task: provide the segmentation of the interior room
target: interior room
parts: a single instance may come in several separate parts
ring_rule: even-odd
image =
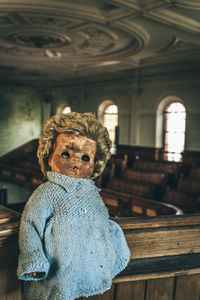
[[[93,180],[108,211],[110,218],[122,228],[131,253],[131,259],[127,267],[113,279],[112,288],[101,295],[88,297],[93,300],[200,300],[200,99],[200,0],[56,0],[30,0],[26,2],[19,0],[0,1],[0,300],[27,300],[24,295],[22,282],[17,279],[16,272],[19,249],[18,238],[21,215],[30,196],[39,186],[47,181],[42,172],[38,160],[37,153],[39,137],[42,133],[43,124],[53,116],[61,114],[91,112],[101,124],[107,128],[112,142],[111,155],[103,172]],[[77,299],[83,300],[87,298],[83,295]]]

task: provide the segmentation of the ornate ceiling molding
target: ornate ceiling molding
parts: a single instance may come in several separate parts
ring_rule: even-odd
[[[172,41],[163,49],[162,49],[157,53],[162,53],[172,51],[184,51],[188,49],[196,49],[194,48],[198,49],[200,47],[197,44],[185,41],[182,39],[177,37],[173,37]]]
[[[142,39],[139,35],[134,33],[134,30],[126,32],[126,29],[122,30],[111,24],[106,25],[98,23],[81,21],[80,19],[70,18],[62,15],[58,16],[50,15],[49,12],[45,14],[41,12],[38,16],[34,14],[32,15],[28,12],[15,12],[8,12],[0,15],[0,53],[5,53],[19,56],[46,57],[47,50],[55,50],[59,52],[59,57],[63,56],[69,59],[71,63],[81,64],[82,63],[99,62],[100,60],[115,59],[125,55],[132,55],[141,51],[143,44]]]
[[[198,0],[199,1],[185,0],[177,0],[176,3],[176,5],[184,8],[191,9],[200,9],[200,1]]]
[[[71,79],[84,78],[98,74],[109,74],[125,70],[132,70],[174,62],[187,62],[187,67],[200,59],[200,42],[199,38],[200,28],[200,0],[83,0],[31,0],[27,1],[21,0],[1,0],[0,5],[0,83],[8,80],[13,81],[25,82],[47,84],[64,84]]]

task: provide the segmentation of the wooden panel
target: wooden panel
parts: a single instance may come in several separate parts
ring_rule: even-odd
[[[200,224],[200,215],[181,215],[179,216],[165,216],[149,218],[136,218],[138,219],[132,218],[124,218],[116,219],[115,221],[121,226],[123,230],[132,229],[156,228],[163,228],[174,227],[181,226],[179,227],[186,226],[199,226]]]
[[[0,205],[0,224],[4,224],[6,223],[15,221],[20,219],[20,214],[16,213],[4,206]]]
[[[21,287],[20,287],[14,291],[10,293],[5,294],[7,295],[2,295],[0,296],[0,300],[26,300],[22,298],[21,289]]]
[[[159,278],[170,277],[176,277],[180,275],[189,275],[200,274],[200,254],[199,253],[195,254],[190,254],[171,256],[156,257],[152,258],[134,259],[131,260],[125,270],[124,270],[112,281],[115,283],[129,281],[142,280]]]
[[[149,231],[145,232],[137,231],[132,231],[132,233],[127,233],[126,238],[128,245],[131,251],[131,258],[142,258],[163,256],[168,255],[172,255],[192,253],[196,253],[200,252],[200,228],[195,229],[191,229],[167,230]]]
[[[17,279],[16,272],[18,256],[18,248],[17,244],[11,244],[9,245],[0,247],[0,299],[3,300],[9,300],[13,299],[16,300],[21,299],[20,290],[21,282]]]
[[[133,180],[138,181],[151,183],[155,184],[162,185],[166,184],[167,180],[167,174],[159,172],[142,171],[131,169],[126,169],[123,174],[123,177],[127,179],[128,180]]]
[[[144,300],[145,288],[145,281],[137,281],[135,282],[128,282],[120,283],[116,284],[115,291],[115,300]]]
[[[181,165],[180,163],[171,162],[159,161],[151,161],[137,160],[134,164],[134,169],[151,171],[162,172],[169,174],[179,173],[178,172]]]
[[[160,279],[148,280],[146,292],[146,296],[145,300],[173,300],[173,294],[174,282],[174,278],[162,278],[164,279]],[[184,299],[180,299],[178,300],[182,300]]]
[[[114,285],[112,285],[111,289],[107,291],[103,294],[101,295],[97,295],[89,297],[85,297],[79,298],[77,299],[88,300],[114,300]]]
[[[126,193],[131,193],[129,194],[137,195],[145,197],[152,198],[154,197],[155,188],[153,184],[148,183],[136,182],[132,181],[128,181],[124,179],[114,178],[113,177],[109,184],[110,185],[109,188]]]
[[[200,298],[200,275],[193,275],[191,276],[181,276],[178,278],[177,279],[175,296],[175,300],[199,300]]]

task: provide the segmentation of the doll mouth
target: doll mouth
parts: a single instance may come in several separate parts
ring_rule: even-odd
[[[71,168],[69,169],[70,173],[77,174],[79,171],[77,167],[73,167],[75,168]]]

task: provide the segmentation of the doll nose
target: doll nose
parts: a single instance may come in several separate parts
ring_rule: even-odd
[[[78,168],[78,166],[74,165],[72,167],[73,170],[77,170]]]
[[[76,158],[75,158],[71,160],[71,168],[74,170],[78,170],[80,166],[80,159]]]

